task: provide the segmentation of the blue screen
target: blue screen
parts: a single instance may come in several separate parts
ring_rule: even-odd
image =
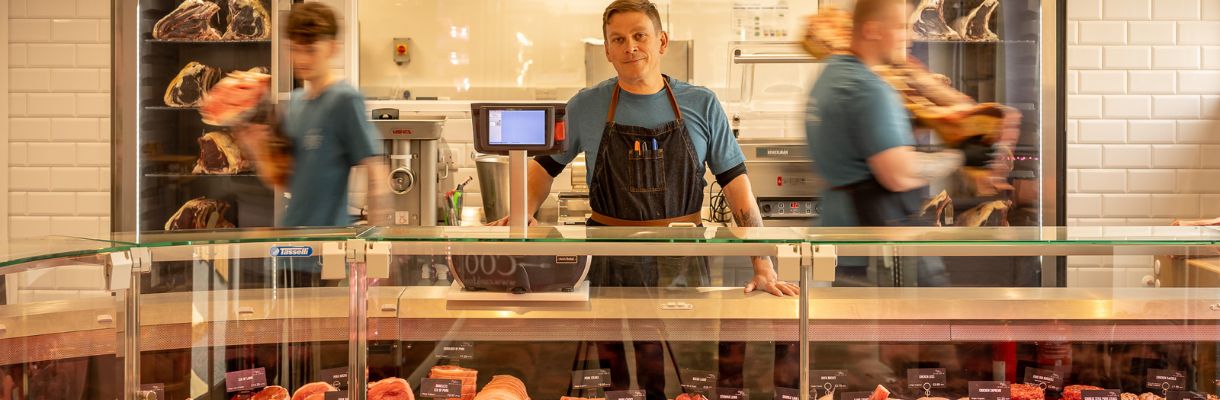
[[[546,110],[490,110],[488,117],[488,141],[490,145],[500,145],[504,146],[517,145],[546,145],[547,115]]]

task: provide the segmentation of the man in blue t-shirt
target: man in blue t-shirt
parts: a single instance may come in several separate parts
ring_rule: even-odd
[[[531,215],[536,212],[549,193],[553,181],[580,152],[585,153],[592,216],[588,222],[590,226],[666,226],[677,223],[701,225],[706,170],[709,166],[723,190],[738,227],[762,227],[762,219],[744,167],[745,160],[724,112],[712,91],[664,76],[660,70],[662,58],[670,43],[655,5],[647,0],[614,0],[602,15],[606,56],[619,75],[575,95],[566,105],[567,153],[537,157],[529,165],[528,188]],[[664,278],[667,265],[636,265],[601,268],[596,264],[590,274],[595,286],[649,286],[680,281],[697,287],[691,280]],[[762,290],[777,296],[798,294],[795,284],[779,281],[768,257],[753,258],[754,278],[745,284],[745,291]],[[507,217],[493,224],[507,224]]]
[[[390,221],[388,167],[384,159],[381,138],[371,125],[361,92],[331,72],[330,61],[338,52],[336,37],[338,28],[334,10],[320,3],[295,4],[288,16],[285,30],[289,39],[294,76],[306,81],[306,87],[294,91],[281,122],[281,129],[293,142],[293,170],[286,189],[291,194],[286,212],[277,225],[285,227],[325,227],[350,226],[354,221],[348,208],[348,182],[352,167],[364,166],[368,175],[368,216],[370,224],[386,224]],[[243,135],[246,139],[264,137],[270,133],[268,127],[257,127]]]

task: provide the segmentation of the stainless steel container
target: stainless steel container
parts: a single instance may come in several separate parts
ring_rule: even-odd
[[[484,155],[476,158],[476,167],[485,217],[488,222],[498,220],[508,215],[509,203],[509,161],[507,156]]]

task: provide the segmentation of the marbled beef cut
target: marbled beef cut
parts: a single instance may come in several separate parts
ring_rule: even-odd
[[[156,23],[153,28],[152,34],[155,39],[176,40],[221,40],[221,33],[210,24],[215,15],[220,9],[219,5],[205,0],[184,0],[176,9]]]
[[[211,67],[192,61],[185,66],[170,83],[167,88],[163,99],[166,105],[172,107],[198,107],[204,103],[209,91],[220,79],[220,71],[216,68]]]
[[[944,0],[921,0],[915,9],[910,19],[909,25],[912,27],[915,39],[920,40],[943,40],[947,41],[960,40],[961,36],[956,32],[946,23],[943,12]]]
[[[227,133],[221,132],[209,132],[201,137],[198,141],[200,148],[200,156],[193,171],[195,174],[216,175],[236,174],[250,169],[250,162],[245,159],[237,145]]]
[[[270,17],[263,5],[261,0],[229,0],[229,9],[228,26],[222,39],[230,39],[249,40],[270,38]]]
[[[1000,4],[998,0],[985,0],[965,15],[954,21],[953,28],[961,35],[964,40],[971,41],[999,41],[998,35],[991,30],[990,23],[994,15]]]

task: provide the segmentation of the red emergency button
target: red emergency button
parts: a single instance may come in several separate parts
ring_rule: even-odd
[[[777,186],[783,186],[783,180],[782,176],[777,176],[776,182],[777,180]]]
[[[407,50],[405,45],[396,45],[396,51],[398,55],[403,55],[405,54]]]

